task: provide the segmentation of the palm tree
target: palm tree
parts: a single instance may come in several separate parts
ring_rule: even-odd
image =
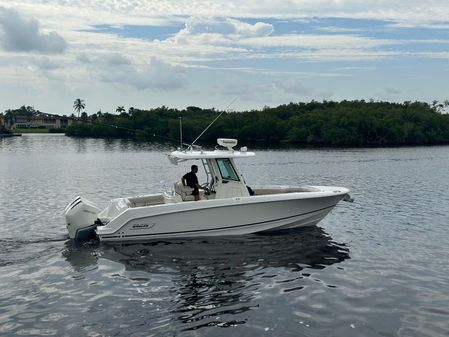
[[[125,106],[118,106],[116,110],[117,113],[122,113],[126,111],[124,107]]]
[[[78,112],[78,117],[79,119],[80,111],[84,109],[86,105],[85,106],[84,100],[78,98],[74,101],[74,105],[73,106],[74,110]]]

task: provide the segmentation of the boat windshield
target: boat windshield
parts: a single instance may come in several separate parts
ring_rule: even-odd
[[[229,158],[224,158],[222,159],[216,159],[221,175],[223,179],[230,180],[239,181],[238,175],[237,174]]]

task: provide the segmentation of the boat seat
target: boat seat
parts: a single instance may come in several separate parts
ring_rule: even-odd
[[[185,201],[193,201],[195,200],[193,194],[192,196],[193,188],[186,186],[183,185],[182,182],[178,181],[179,182],[174,183],[174,188],[176,193],[181,196],[182,200]]]

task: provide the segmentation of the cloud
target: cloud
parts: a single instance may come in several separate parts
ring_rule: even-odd
[[[15,10],[0,7],[0,25],[1,29],[0,34],[0,42],[6,51],[10,51],[27,52],[36,51],[43,54],[56,54],[63,53],[67,46],[67,44],[63,37],[55,32],[43,32],[40,27],[40,23],[36,19],[23,17]]]
[[[348,61],[357,60],[370,60],[390,57],[397,54],[390,51],[381,50],[386,46],[394,45],[400,43],[395,40],[366,37],[359,34],[344,34],[340,33],[330,34],[289,34],[275,35],[273,23],[259,22],[251,24],[236,19],[219,17],[208,18],[198,17],[192,17],[187,20],[185,27],[172,37],[167,38],[159,44],[160,49],[167,54],[178,56],[182,62],[186,62],[188,56],[193,62],[200,63],[205,61],[218,60],[294,59],[335,61],[336,60]]]
[[[258,22],[252,25],[235,19],[224,17],[214,17],[210,18],[202,17],[192,17],[187,21],[185,29],[180,33],[183,34],[193,35],[204,34],[218,34],[236,37],[263,36],[270,35],[273,31],[273,27],[270,23]]]
[[[360,28],[339,27],[337,26],[324,26],[326,27],[321,27],[317,29],[320,30],[320,31],[328,33],[360,33],[364,31]]]
[[[382,100],[393,100],[398,97],[404,96],[407,97],[406,95],[400,95],[404,92],[398,88],[398,87],[391,84],[386,84],[385,86],[381,87],[380,87],[376,90],[372,96],[375,98]]]
[[[131,61],[127,58],[117,53],[108,53],[93,55],[89,55],[85,53],[80,53],[82,54],[77,55],[76,59],[82,63],[87,64],[93,64],[98,63],[107,64],[111,66],[118,66],[131,65]]]
[[[430,52],[426,53],[422,53],[419,55],[432,58],[449,59],[449,52]]]
[[[449,6],[446,0],[368,0],[248,0],[243,2],[239,0],[218,0],[206,3],[199,0],[154,0],[150,1],[136,0],[117,0],[109,1],[87,0],[7,0],[8,6],[23,10],[32,16],[44,21],[49,28],[64,32],[79,29],[88,29],[98,25],[162,25],[166,26],[172,23],[193,16],[205,18],[216,17],[271,19],[332,18],[340,18],[386,20],[403,24],[417,26],[424,23],[431,24],[439,23],[448,24]]]
[[[218,96],[238,97],[240,101],[253,102],[258,102],[263,105],[268,104],[279,104],[287,102],[285,101],[305,100],[321,98],[322,99],[329,99],[334,95],[330,90],[321,88],[317,90],[310,84],[297,78],[290,77],[282,78],[278,76],[270,76],[268,80],[262,80],[256,81],[250,76],[244,79],[239,78],[235,73],[232,77],[235,83],[225,83],[213,86],[211,90],[213,95]]]
[[[210,18],[200,17],[192,17],[187,20],[184,29],[180,30],[176,35],[168,40],[177,44],[218,44],[227,45],[232,44],[243,38],[259,37],[268,36],[273,32],[273,28],[272,24],[262,22],[258,22],[254,24],[249,24],[235,19],[224,17],[214,17]]]
[[[396,0],[392,4],[391,0],[296,0],[248,0],[243,2],[239,0],[219,0],[205,4],[204,1],[194,0],[179,0],[175,2],[168,0],[154,0],[150,2],[146,2],[139,0],[116,0],[106,3],[116,3],[111,9],[116,13],[125,9],[125,3],[129,9],[129,13],[148,15],[152,13],[159,15],[177,15],[190,16],[194,15],[203,17],[220,16],[239,18],[245,17],[262,18],[338,17],[370,19],[395,20],[407,21],[414,20],[418,21],[427,20],[434,21],[438,20],[447,21],[448,13],[447,0]],[[96,0],[95,3],[103,3]],[[86,1],[82,1],[83,6]]]
[[[449,7],[446,0],[343,0],[249,0],[245,1],[237,0],[219,0],[206,2],[198,0],[154,0],[150,1],[136,0],[117,0],[109,1],[87,0],[32,0],[8,0],[10,6],[21,6],[39,11],[44,15],[46,9],[51,8],[53,14],[55,10],[66,16],[77,16],[91,22],[123,23],[133,21],[142,23],[146,17],[186,16],[194,15],[206,17],[217,16],[224,16],[238,18],[246,17],[269,18],[336,17],[409,21],[413,20],[446,21],[449,16]]]
[[[50,71],[62,68],[63,66],[64,65],[60,62],[53,60],[50,59],[46,57],[45,57],[38,59],[36,62],[36,64],[41,70],[46,71]]]
[[[246,38],[254,38],[268,36],[273,32],[273,25],[269,23],[259,22],[251,24],[236,19],[221,17],[216,17],[208,18],[195,16],[187,19],[184,28],[180,29],[176,34],[161,41],[157,40],[151,41],[151,52],[170,57],[174,61],[183,63],[194,62],[199,62],[211,60],[240,58],[248,54],[249,50],[239,44],[239,41]]]
[[[100,81],[109,83],[126,84],[141,90],[149,89],[164,90],[172,90],[182,88],[187,82],[183,68],[178,66],[174,66],[158,58],[152,57],[148,63],[141,65],[133,65],[124,58],[122,63],[116,63],[120,59],[117,55],[113,55],[109,58],[104,58],[100,63],[96,57],[93,65],[92,70],[96,71],[96,75]]]
[[[287,93],[304,95],[309,94],[313,91],[311,89],[304,86],[303,82],[296,79],[287,79],[285,80],[277,80],[275,83],[276,87]]]
[[[368,49],[385,45],[393,44],[394,42],[387,40],[375,39],[351,35],[333,34],[335,35],[323,35],[309,34],[305,35],[295,34],[288,34],[290,35],[263,37],[264,38],[250,38],[241,40],[240,43],[250,46],[261,48],[284,47],[298,47],[310,49]]]

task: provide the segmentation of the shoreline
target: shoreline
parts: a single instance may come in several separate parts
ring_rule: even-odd
[[[0,138],[4,138],[15,137],[22,136],[22,134],[20,133],[8,133],[4,134],[0,134]]]

